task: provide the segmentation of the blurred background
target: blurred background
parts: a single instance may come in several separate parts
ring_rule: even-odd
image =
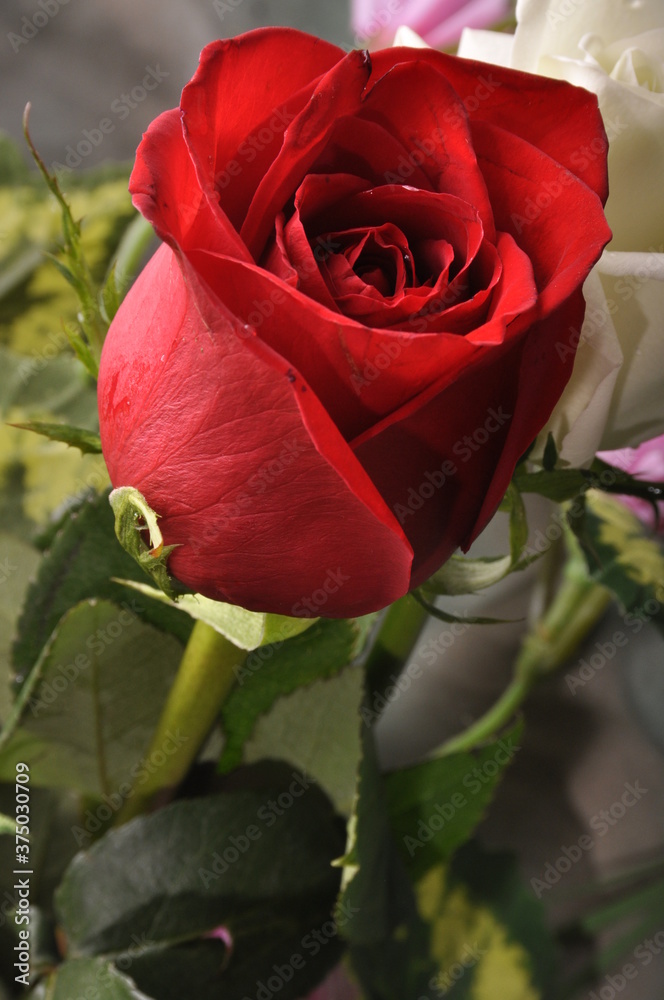
[[[340,44],[352,45],[348,2],[318,0],[132,0],[4,0],[0,9],[0,49],[2,53],[0,72],[0,127],[18,138],[21,133],[21,118],[26,102],[32,102],[31,130],[44,159],[65,161],[68,145],[74,148],[107,117],[115,126],[82,161],[81,169],[109,159],[132,159],[142,132],[158,113],[179,103],[180,91],[195,69],[201,49],[213,39],[232,36],[263,25],[274,24],[294,26]],[[146,90],[141,84],[152,68],[153,74]]]
[[[588,682],[572,688],[568,677],[578,675],[579,665],[622,627],[620,614],[614,610],[590,637],[568,669],[538,688],[527,707],[527,735],[480,835],[486,846],[517,851],[525,880],[537,879],[586,833],[593,836],[593,847],[542,895],[557,921],[579,908],[579,890],[593,877],[606,876],[661,853],[664,840],[664,640],[649,626],[607,660]],[[143,130],[158,113],[178,104],[180,91],[194,72],[201,48],[210,41],[269,24],[293,25],[347,47],[368,42],[352,35],[348,3],[320,0],[112,0],[4,0],[0,12],[0,127],[20,141],[23,108],[32,103],[31,134],[47,165],[82,170],[108,160],[132,160]],[[419,656],[424,675],[391,705],[378,727],[384,766],[411,761],[479,715],[503,689],[524,625],[519,621],[510,625],[474,627],[447,646],[440,640],[450,629],[439,622],[430,625]],[[468,606],[458,602],[456,611],[522,620],[533,578],[515,574],[497,599],[492,593]],[[662,1000],[664,953],[621,991],[624,1000]],[[647,791],[600,836],[597,815],[622,799],[627,783]],[[505,537],[490,543],[498,553],[505,549]]]

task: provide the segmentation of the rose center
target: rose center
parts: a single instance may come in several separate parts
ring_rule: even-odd
[[[349,231],[327,235],[323,240],[329,251],[322,264],[321,271],[333,294],[338,295],[373,290],[385,298],[391,298],[416,284],[412,255],[406,237],[398,227],[389,223],[375,228]]]

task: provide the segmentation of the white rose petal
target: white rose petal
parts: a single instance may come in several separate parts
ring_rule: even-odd
[[[625,38],[659,28],[662,24],[662,0],[575,0],[518,0],[516,11],[518,25],[515,35],[512,66],[529,72],[545,74],[538,64],[542,57],[553,54],[560,57],[579,58],[579,41],[586,34],[601,33],[605,45]]]
[[[664,253],[630,253],[609,251],[604,254],[597,267],[609,311],[614,310],[612,319],[624,356],[624,363],[619,372],[601,445],[604,450],[636,445],[661,434],[664,426]]]
[[[407,26],[403,25],[396,29],[393,45],[398,46],[417,48],[427,48],[431,47],[417,33]]]
[[[514,36],[505,33],[476,29],[465,28],[462,33],[457,54],[462,57],[490,63],[510,68],[511,64]]]
[[[600,445],[611,407],[612,399],[623,356],[612,319],[607,310],[606,298],[598,272],[594,268],[583,286],[587,309],[574,364],[574,376],[567,385],[546,428],[540,434],[534,454],[542,454],[548,433],[553,433],[561,458],[575,468],[588,464]],[[574,344],[562,339],[558,347],[562,359],[565,351],[572,351]]]
[[[587,464],[596,451],[634,445],[664,432],[664,33],[662,0],[517,0],[517,30],[508,44],[504,34],[467,30],[462,37],[459,55],[560,79],[596,93],[609,140],[609,196],[605,212],[614,237],[584,287],[587,311],[573,375],[538,443],[540,448],[549,430],[553,434],[562,457],[574,465]],[[578,169],[602,151],[587,144],[574,153]]]
[[[540,72],[585,88],[597,94],[609,140],[609,182],[610,193],[606,208],[607,219],[613,233],[611,250],[649,250],[664,241],[664,184],[661,179],[664,172],[664,93],[651,92],[648,88],[616,81],[601,65],[586,54],[586,60],[572,60],[551,56],[540,59]],[[582,147],[576,155],[579,163],[593,156],[592,149]],[[664,54],[664,31],[658,33],[661,37],[661,50]]]

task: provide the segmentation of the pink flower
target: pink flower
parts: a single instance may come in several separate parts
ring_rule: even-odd
[[[598,457],[610,464],[629,473],[637,478],[653,482],[664,482],[664,434],[643,443],[635,449],[629,448],[598,453]],[[659,520],[657,525],[653,505],[637,497],[623,496],[621,500],[644,522],[664,536],[664,501],[658,502]]]
[[[449,47],[458,41],[464,27],[480,28],[494,25],[506,16],[509,6],[508,0],[353,0],[352,23],[356,35],[354,42],[357,47],[379,47],[390,43],[398,26],[406,25],[418,33],[429,45],[439,48]]]

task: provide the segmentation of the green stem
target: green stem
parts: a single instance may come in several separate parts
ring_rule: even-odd
[[[588,578],[574,553],[566,566],[562,584],[547,613],[524,638],[515,666],[512,680],[494,705],[464,732],[448,740],[433,753],[434,757],[469,751],[487,741],[508,724],[515,713],[521,706],[535,683],[541,678],[548,675],[566,662],[604,613],[612,597],[610,591]]]
[[[409,594],[389,606],[366,663],[367,689],[371,696],[376,697],[390,682],[391,676],[400,673],[413,651],[422,629],[428,618],[428,611]]]
[[[237,673],[247,654],[207,624],[199,621],[195,624],[182,658],[178,673],[166,703],[146,757],[148,764],[154,759],[159,761],[158,765],[143,769],[141,782],[134,785],[116,819],[117,826],[146,810],[157,792],[176,788],[184,778],[215,722],[222,706],[234,684]]]

